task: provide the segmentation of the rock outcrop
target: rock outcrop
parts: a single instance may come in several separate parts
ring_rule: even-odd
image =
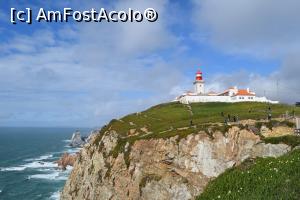
[[[70,144],[71,147],[81,147],[85,144],[86,144],[87,141],[86,140],[87,138],[86,137],[82,137],[79,131],[75,131],[77,132],[73,133]]]
[[[274,127],[271,129],[267,128],[266,126],[262,126],[260,130],[261,134],[266,137],[277,137],[286,135],[290,135],[294,134],[294,129],[290,127],[284,126]]]
[[[59,168],[63,170],[66,170],[67,166],[73,166],[75,162],[78,155],[79,154],[74,154],[64,153],[59,160],[56,161],[56,164],[57,162]]]
[[[120,137],[114,130],[110,130],[101,135],[94,135],[81,151],[61,194],[61,199],[69,200],[73,199],[122,200],[130,199],[161,200],[165,199],[184,200],[193,199],[202,192],[207,183],[222,173],[227,169],[239,164],[248,158],[272,156],[277,157],[291,150],[290,146],[283,144],[266,144],[261,141],[260,137],[249,130],[232,127],[224,134],[217,131],[211,136],[202,131],[189,135],[185,138],[179,139],[178,136],[164,139],[162,138],[158,139],[138,140],[133,143],[127,142],[122,150],[120,150]]]

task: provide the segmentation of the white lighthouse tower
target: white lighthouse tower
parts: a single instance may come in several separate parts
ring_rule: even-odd
[[[196,74],[194,85],[196,95],[197,94],[203,94],[205,93],[204,86],[204,81],[202,75],[202,73],[199,69]]]

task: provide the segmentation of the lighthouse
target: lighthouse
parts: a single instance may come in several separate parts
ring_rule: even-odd
[[[238,89],[238,87],[237,86],[231,87],[221,92],[215,92],[211,91],[209,92],[205,92],[204,83],[205,83],[202,72],[199,69],[196,73],[194,83],[193,81],[194,87],[194,92],[189,91],[184,93],[177,97],[176,97],[175,101],[178,101],[184,104],[194,103],[201,102],[225,102],[229,103],[244,102],[261,102],[266,103],[277,104],[280,102],[270,100],[265,97],[262,97],[256,96],[255,92],[251,91],[249,88],[243,89]]]
[[[205,93],[204,86],[204,81],[202,75],[202,73],[199,69],[196,74],[196,75],[194,83],[195,93],[198,94],[203,94]]]

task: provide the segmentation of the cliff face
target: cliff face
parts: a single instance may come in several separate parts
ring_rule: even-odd
[[[112,130],[105,132],[101,139],[96,134],[91,140],[81,151],[73,170],[66,183],[61,195],[61,199],[101,199],[105,200],[112,199],[176,199],[181,200],[188,199],[192,199],[201,193],[208,182],[232,166],[240,164],[244,160],[251,157],[279,156],[287,152],[291,149],[288,145],[282,144],[265,144],[261,141],[259,136],[248,130],[241,130],[237,127],[232,127],[225,135],[220,132],[215,132],[212,137],[203,132],[192,134],[185,138],[178,140],[178,136],[165,139],[158,139],[140,140],[136,141],[132,144],[126,143],[124,147],[124,151],[116,152],[119,138],[118,134]]]

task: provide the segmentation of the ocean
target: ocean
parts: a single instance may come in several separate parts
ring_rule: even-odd
[[[61,155],[65,152],[73,153],[80,150],[77,148],[72,148],[68,146],[72,133],[76,130],[73,128],[0,128],[0,200],[30,200],[59,199],[59,192],[62,188],[72,168],[70,166],[64,171],[59,170],[53,161],[58,160]],[[87,135],[91,130],[86,128],[84,129],[79,129],[82,135]]]

